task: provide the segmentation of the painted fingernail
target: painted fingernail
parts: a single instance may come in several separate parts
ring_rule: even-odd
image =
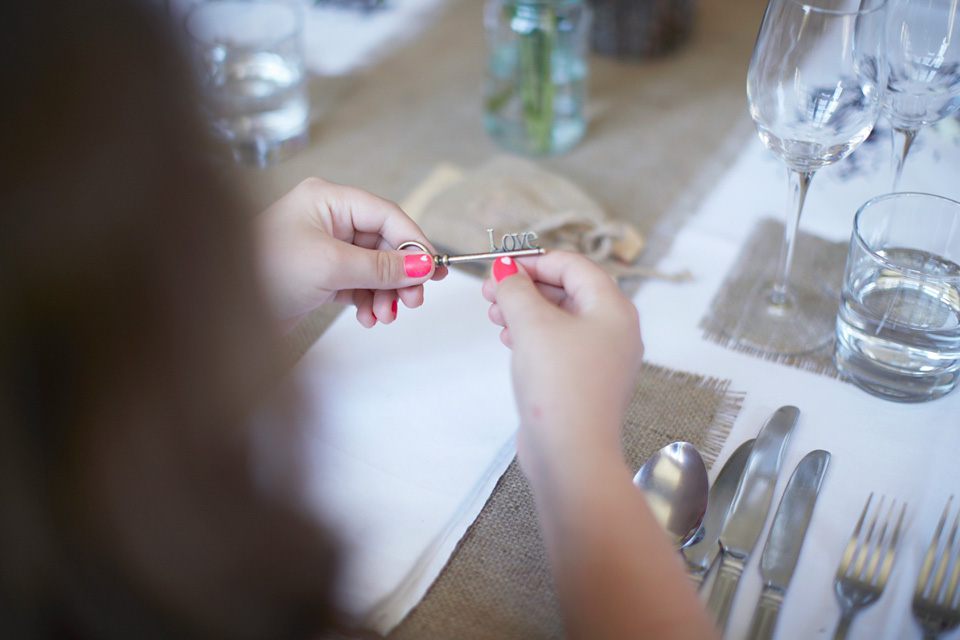
[[[427,254],[412,254],[404,257],[404,266],[405,274],[409,277],[421,277],[427,275],[430,271],[432,264],[432,258]]]
[[[493,267],[493,274],[498,283],[506,277],[517,273],[518,271],[517,265],[513,259],[509,257],[503,257],[495,260]]]
[[[394,318],[395,319],[396,319],[398,312],[398,302],[399,301],[395,300],[392,303],[392,310]]]

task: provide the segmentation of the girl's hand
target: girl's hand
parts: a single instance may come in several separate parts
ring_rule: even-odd
[[[518,443],[520,461],[528,475],[537,475],[547,464],[583,454],[583,447],[603,447],[618,455],[622,413],[632,393],[643,350],[637,310],[605,272],[585,256],[561,251],[552,251],[543,256],[530,259],[499,258],[494,264],[493,277],[484,283],[483,294],[492,304],[489,315],[493,322],[503,327],[500,339],[513,350],[512,373],[521,422]]]
[[[263,212],[256,220],[262,270],[273,311],[288,329],[314,308],[330,301],[357,306],[357,319],[364,327],[373,327],[378,321],[387,325],[397,317],[398,301],[411,308],[423,304],[424,281],[443,279],[447,268],[435,269],[430,255],[394,249],[404,241],[415,240],[434,250],[420,228],[395,204],[360,189],[340,185],[317,178],[308,178]]]

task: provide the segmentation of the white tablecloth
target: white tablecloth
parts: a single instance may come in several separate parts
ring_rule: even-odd
[[[458,541],[477,515],[515,454],[514,434],[518,423],[509,374],[509,352],[499,341],[499,328],[487,320],[488,303],[481,297],[481,279],[453,270],[442,282],[427,282],[424,305],[414,310],[400,306],[396,322],[364,330],[347,309],[302,358],[292,373],[304,392],[304,452],[310,472],[309,498],[325,522],[332,522],[347,545],[345,578],[340,586],[346,608],[362,625],[387,633],[418,602],[444,566]]]
[[[742,154],[682,229],[660,267],[666,271],[691,269],[696,279],[689,283],[652,282],[645,285],[634,299],[640,311],[647,361],[679,369],[733,380],[731,388],[746,392],[746,400],[720,457],[720,463],[744,440],[754,436],[768,415],[781,405],[793,404],[802,412],[791,437],[764,532],[754,550],[739,587],[725,637],[744,638],[761,588],[759,557],[775,510],[792,469],[808,451],[824,448],[833,454],[777,627],[776,640],[831,637],[840,612],[833,590],[834,573],[842,552],[870,491],[908,503],[902,547],[881,601],[861,611],[847,637],[864,640],[918,638],[922,635],[909,610],[918,569],[949,494],[960,496],[960,390],[939,400],[919,405],[905,405],[878,399],[848,383],[740,353],[704,340],[697,326],[757,219],[770,216],[783,219],[787,196],[785,168],[753,135],[745,141]],[[890,190],[890,142],[885,135],[838,165],[824,169],[814,177],[800,228],[832,240],[848,240],[857,208],[869,198]],[[951,119],[936,131],[924,130],[908,160],[900,189],[930,192],[960,200],[960,127]],[[959,631],[942,637],[960,638]]]

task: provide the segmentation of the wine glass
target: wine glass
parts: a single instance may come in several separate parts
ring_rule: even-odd
[[[922,127],[936,122],[949,115],[960,106],[960,15],[958,11],[958,0],[891,0],[888,10],[889,15],[886,47],[889,72],[887,86],[881,109],[891,125],[894,170],[893,191],[897,190],[907,155],[911,145]]]
[[[750,296],[741,316],[720,327],[727,336],[742,345],[770,355],[795,355],[817,350],[832,341],[838,301],[820,287],[788,283],[798,224],[809,185],[816,170],[847,157],[868,137],[878,117],[886,70],[883,55],[885,0],[769,0],[749,66],[747,84],[749,110],[762,142],[784,162],[788,170],[790,203],[778,266],[772,281],[764,283],[759,292]]]

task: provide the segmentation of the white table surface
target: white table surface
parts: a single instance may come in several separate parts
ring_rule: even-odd
[[[833,591],[833,577],[840,557],[870,491],[908,503],[902,547],[881,600],[858,614],[847,637],[855,639],[921,638],[921,631],[909,612],[917,571],[949,495],[960,497],[960,391],[925,404],[899,404],[874,397],[849,383],[737,352],[705,340],[697,326],[757,218],[782,217],[787,200],[786,169],[754,136],[745,141],[742,154],[681,230],[670,252],[659,265],[665,271],[691,269],[696,279],[689,283],[652,282],[645,285],[634,299],[640,311],[647,361],[683,370],[732,380],[731,388],[746,393],[745,401],[711,476],[715,477],[723,462],[742,441],[755,436],[765,419],[779,406],[792,403],[802,413],[789,441],[767,522],[741,580],[725,637],[745,638],[761,587],[759,560],[767,532],[790,473],[806,452],[826,448],[832,455],[795,572],[784,602],[774,638],[783,640],[831,637],[841,610]],[[815,175],[801,222],[801,229],[831,240],[848,240],[855,211],[868,198],[890,190],[889,141],[885,139],[856,151],[857,172],[842,163]],[[953,119],[936,131],[924,130],[907,163],[900,190],[926,191],[960,200],[960,128]],[[960,638],[960,630],[942,637]]]

